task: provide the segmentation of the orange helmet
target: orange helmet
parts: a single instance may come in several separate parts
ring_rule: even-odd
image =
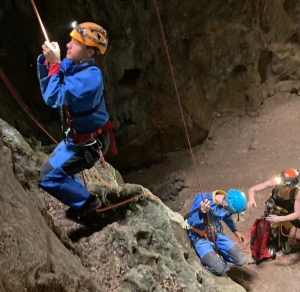
[[[296,186],[299,182],[300,175],[298,170],[292,169],[293,168],[288,168],[284,170],[280,175],[281,180],[281,184],[285,186],[292,187]]]
[[[108,40],[107,33],[105,29],[104,29],[100,26],[94,23],[90,22],[88,22],[82,23],[78,25],[76,21],[73,24],[74,29],[71,31],[70,36],[80,42],[86,45],[87,46],[95,47],[99,50],[96,51],[99,53],[99,51],[103,54],[104,54],[107,48]]]

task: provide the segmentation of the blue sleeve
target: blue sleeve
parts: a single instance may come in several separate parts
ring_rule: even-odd
[[[59,74],[54,74],[50,76],[46,76],[43,74],[38,75],[40,83],[40,87],[43,98],[46,104],[51,107],[56,108],[63,105],[68,105],[72,104],[76,100],[83,100],[88,96],[93,95],[99,92],[103,92],[103,82],[102,75],[100,69],[95,66],[91,66],[71,76],[65,76],[62,83]]]
[[[205,229],[206,225],[205,224],[205,217],[202,212],[197,211],[187,219],[188,224],[191,226],[193,226],[200,230],[201,230]]]
[[[44,55],[39,55],[37,59],[37,75],[39,80],[40,80],[48,76],[48,69],[46,65],[44,65],[45,58]]]
[[[233,220],[231,216],[227,216],[229,217],[224,217],[223,220],[233,233],[234,232],[238,230],[236,225]]]

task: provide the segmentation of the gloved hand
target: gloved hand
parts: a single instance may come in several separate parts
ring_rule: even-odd
[[[60,62],[60,50],[59,46],[57,42],[53,42],[45,41],[46,42],[42,45],[43,53],[45,57],[48,62]]]
[[[200,206],[202,213],[204,213],[204,214],[208,212],[209,211],[211,207],[210,205],[210,201],[207,199],[203,200],[205,201],[201,201]]]

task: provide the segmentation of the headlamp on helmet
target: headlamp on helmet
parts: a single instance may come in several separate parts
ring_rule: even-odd
[[[88,22],[82,23],[78,25],[77,21],[72,22],[72,27],[74,28],[70,34],[71,37],[84,44],[89,47],[93,47],[96,48],[97,53],[99,53],[104,54],[107,48],[108,42],[107,31],[100,26],[94,23]]]
[[[275,180],[277,185],[282,183],[282,180],[280,176],[278,176],[273,179]]]
[[[84,32],[82,28],[78,25],[77,21],[73,21],[72,23],[72,27],[78,31],[80,33],[84,34]]]
[[[289,187],[293,187],[299,184],[300,176],[300,174],[298,170],[290,168],[286,168],[280,175],[281,185]]]

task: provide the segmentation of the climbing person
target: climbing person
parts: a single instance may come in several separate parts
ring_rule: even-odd
[[[71,39],[66,45],[67,50],[66,57],[61,61],[59,43],[46,41],[42,46],[43,54],[39,55],[37,61],[37,72],[42,96],[46,104],[50,107],[64,109],[67,123],[69,128],[64,134],[64,138],[57,146],[40,170],[39,186],[64,204],[70,207],[68,211],[84,212],[95,210],[101,207],[101,200],[96,196],[92,195],[75,174],[90,168],[100,159],[103,166],[107,167],[104,156],[110,146],[113,154],[117,153],[112,130],[113,125],[109,120],[109,115],[106,109],[104,97],[104,84],[101,70],[96,66],[95,57],[106,52],[108,41],[106,30],[99,25],[89,22],[78,24],[74,22],[74,29],[70,32]]]
[[[215,275],[224,275],[229,269],[228,262],[241,266],[246,264],[246,254],[242,252],[238,246],[234,243],[232,239],[223,232],[223,227],[220,221],[224,221],[231,231],[233,232],[240,242],[244,242],[245,238],[238,230],[231,216],[232,214],[241,212],[245,210],[247,202],[245,194],[239,190],[235,189],[230,189],[227,193],[222,190],[218,190],[208,193],[198,193],[195,197],[189,212],[184,218],[186,219],[189,227],[188,234],[193,245],[203,265]]]
[[[265,219],[270,222],[271,230],[271,239],[274,245],[277,250],[281,248],[284,254],[289,254],[291,250],[288,238],[290,232],[293,226],[300,228],[300,198],[298,184],[300,179],[300,175],[298,170],[291,168],[287,168],[277,177],[251,187],[248,192],[248,199],[247,208],[250,209],[257,206],[255,199],[257,193],[267,189],[271,189],[271,195],[265,203],[264,214]]]

